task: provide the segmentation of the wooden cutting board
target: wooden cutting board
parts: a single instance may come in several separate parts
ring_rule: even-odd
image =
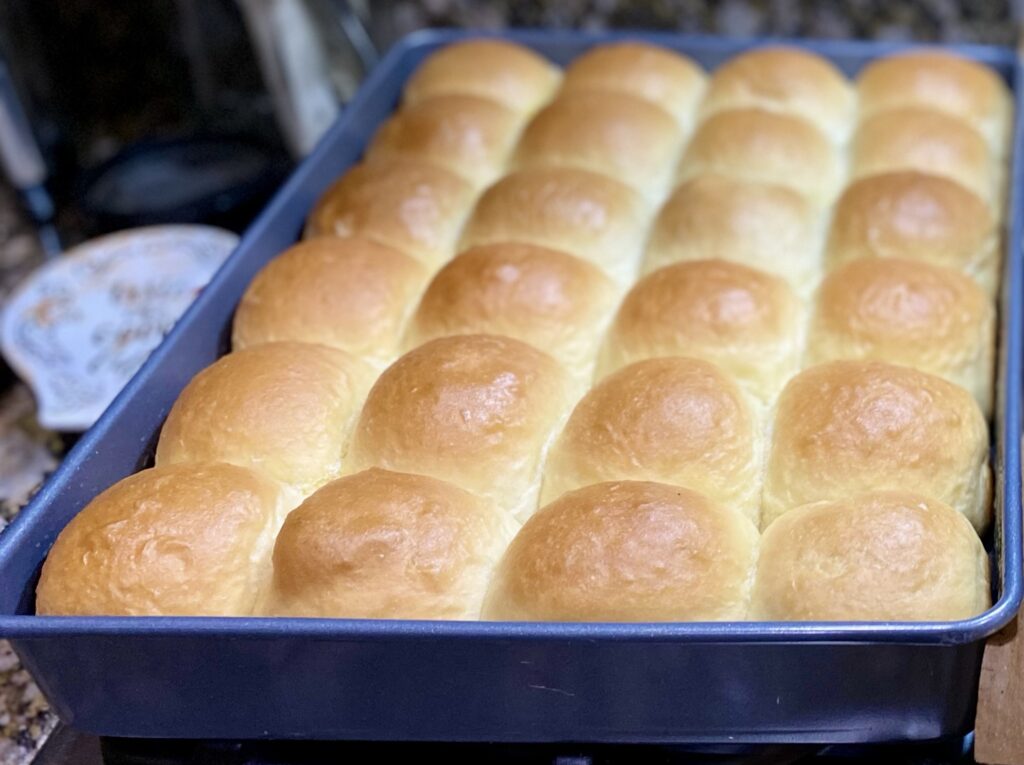
[[[986,765],[1024,765],[1024,632],[1018,630],[1018,617],[989,641],[985,650],[980,681],[975,736],[975,760]]]

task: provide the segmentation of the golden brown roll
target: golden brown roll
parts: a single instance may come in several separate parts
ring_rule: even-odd
[[[548,100],[557,86],[561,76],[560,71],[545,59],[523,46],[495,39],[478,39],[448,45],[429,56],[413,74],[404,87],[404,105],[412,105],[434,96],[455,94],[475,96],[492,99],[520,112],[531,112]]]
[[[648,480],[690,488],[758,522],[763,444],[758,419],[748,400],[734,382],[714,364],[693,358],[669,357],[636,362],[604,378],[580,400],[552,448],[545,467],[541,501],[542,506],[579,487],[611,480]]]
[[[704,91],[706,76],[698,64],[686,56],[659,46],[634,41],[597,45],[575,59],[566,70],[561,92],[565,94],[584,92],[623,93],[645,99],[672,114],[682,126],[690,126],[694,121],[696,107]]]
[[[306,237],[326,235],[342,237],[362,236],[402,251],[416,258],[429,267],[437,266],[451,257],[461,227],[474,199],[473,187],[461,177],[449,171],[422,161],[402,160],[380,160],[358,164],[349,170],[320,197],[307,222]]]
[[[683,136],[678,123],[663,109],[642,99],[627,94],[583,92],[561,95],[537,114],[523,131],[512,164],[519,168],[548,167],[574,167],[599,173],[626,183],[652,199],[660,196],[671,182]]]
[[[714,259],[730,260],[782,276],[802,294],[809,294],[818,281],[821,269],[820,244],[822,236],[820,217],[814,207],[798,193],[783,186],[745,181],[710,175],[691,179],[679,186],[658,213],[647,246],[643,266],[645,273],[679,261]]]
[[[980,532],[990,518],[991,478],[988,462],[989,441],[986,422],[976,401],[967,391],[941,378],[911,368],[880,362],[836,361],[809,368],[792,379],[781,394],[777,407],[771,446],[768,458],[762,506],[762,528],[789,510],[810,502],[844,499],[865,491],[905,489],[938,499],[965,515]]]
[[[648,482],[621,481],[593,485],[565,495],[540,510],[520,530],[500,562],[484,603],[483,618],[491,620],[592,621],[703,621],[743,619],[746,613],[759,539],[755,526],[741,514],[727,509],[689,489]]]
[[[289,515],[277,538],[273,554],[273,579],[265,611],[270,615],[331,618],[478,619],[490,575],[517,527],[506,514],[454,485],[424,476],[373,469],[338,479],[320,488]]]
[[[561,250],[582,258],[596,265],[621,285],[629,284],[634,277],[640,256],[650,211],[642,197],[626,185],[602,175],[574,168],[538,168],[514,173],[498,181],[481,196],[463,232],[461,248],[504,242],[524,242]]]
[[[841,141],[848,132],[853,116],[855,101],[853,89],[844,74],[823,57],[794,47],[767,45],[736,56],[721,65],[712,75],[701,107],[705,116],[725,110],[753,107],[799,116],[811,122],[835,141]]]
[[[998,228],[989,209],[980,198],[957,183],[948,179],[913,171],[882,174],[862,179],[849,185],[837,202],[828,239],[826,258],[829,267],[834,268],[850,260],[867,257],[890,257],[920,260],[961,271],[971,276],[992,296],[996,292],[1000,257]]]
[[[601,334],[614,310],[616,291],[610,280],[597,268],[569,254],[536,245],[506,243],[480,246],[463,252],[438,272],[426,291],[410,324],[407,346],[414,347],[428,340],[449,335],[482,333],[512,337],[544,350],[560,362],[578,379],[589,379]]]
[[[196,375],[180,394],[164,423],[156,453],[157,466],[187,462],[225,462],[251,468],[306,494],[339,474],[346,454],[352,426],[373,376],[368,365],[340,350],[319,345],[283,342],[261,345],[231,353]]]
[[[740,180],[782,185],[799,192],[818,205],[830,204],[839,190],[843,170],[839,154],[830,141],[811,123],[799,117],[756,108],[741,108],[716,113],[701,123],[685,151],[678,173],[680,182],[702,174],[716,174]]]
[[[487,185],[499,176],[523,124],[523,116],[493,100],[474,96],[456,95],[439,95],[406,107],[395,114],[379,128],[367,152],[367,159],[409,159],[430,162],[458,174],[476,186]]]
[[[768,527],[763,535],[751,606],[751,619],[773,621],[929,621],[965,619],[985,611],[990,604],[989,565],[983,545],[967,520],[944,503],[918,494],[902,491],[864,493],[847,499],[814,503],[791,510]]]
[[[428,277],[426,269],[417,261],[391,248],[360,237],[347,238],[319,237],[295,245],[273,259],[260,271],[247,288],[234,317],[232,345],[235,350],[270,342],[295,341],[321,344],[342,349],[378,365],[386,363],[397,353],[403,325]]]
[[[787,380],[799,370],[803,331],[803,305],[783,279],[741,265],[719,260],[681,262],[658,270],[639,281],[623,300],[607,334],[599,357],[598,372],[602,375],[638,360],[669,356],[689,356],[716,363],[763,403],[773,400]]]
[[[572,386],[565,370],[547,354],[506,336],[464,335],[433,340],[405,354],[382,374],[369,393],[356,430],[353,446],[355,469],[373,466],[436,477],[478,494],[496,506],[522,519],[535,511],[542,463],[547,443],[566,416],[571,405]]]
[[[852,261],[830,273],[819,290],[807,348],[807,364],[842,359],[861,359],[885,361],[909,366],[944,377],[973,393],[987,416],[991,411],[995,321],[995,310],[983,290],[966,275],[918,261],[870,258]]]
[[[44,564],[37,590],[36,612],[41,615],[200,616],[243,616],[251,614],[269,579],[271,548],[285,511],[280,486],[248,469],[220,463],[160,466],[128,476],[95,497],[60,533]]]
[[[880,112],[860,123],[851,145],[851,177],[855,179],[880,173],[903,170],[914,170],[953,179],[998,208],[1000,173],[985,141],[979,133],[961,120],[939,111],[920,107],[905,107]]]
[[[1011,98],[1007,86],[997,73],[985,66],[947,51],[934,49],[913,51],[878,60],[867,66],[859,76],[857,86],[861,113],[867,115],[881,111],[915,105],[944,111],[970,124],[984,136],[997,153],[1006,153],[1012,119]]]

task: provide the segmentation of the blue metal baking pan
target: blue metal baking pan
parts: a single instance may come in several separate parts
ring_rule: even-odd
[[[1020,123],[1015,130],[1008,243],[1002,296],[998,412],[993,430],[998,502],[992,548],[996,605],[975,619],[953,623],[834,623],[518,624],[315,619],[35,617],[33,592],[42,560],[61,528],[100,490],[150,463],[160,425],[177,394],[194,374],[225,352],[233,309],[256,270],[297,238],[311,204],[332,180],[358,159],[371,134],[396,105],[404,81],[426,54],[467,34],[434,30],[409,36],[388,54],[311,157],[305,161],[242,240],[241,245],[159,348],[0,540],[0,635],[8,637],[63,721],[84,731],[115,736],[194,738],[295,738],[447,741],[736,743],[859,742],[932,739],[964,733],[972,728],[983,641],[1013,617],[1022,598],[1020,472],[1022,315],[1020,199],[1024,138]],[[685,52],[709,68],[762,40],[740,41],[660,34],[596,34],[522,31],[504,35],[564,64],[592,44],[629,37],[643,39]],[[898,49],[890,44],[796,41],[854,74],[865,62]],[[962,46],[960,51],[998,69],[1015,89],[1018,114],[1024,114],[1022,69],[1010,51]]]

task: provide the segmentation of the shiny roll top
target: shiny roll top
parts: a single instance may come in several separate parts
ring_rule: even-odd
[[[96,497],[61,533],[44,566],[37,593],[39,613],[598,621],[959,619],[989,606],[988,569],[979,536],[991,517],[986,413],[991,412],[995,311],[1010,108],[1003,82],[983,66],[936,51],[911,52],[872,64],[852,83],[832,63],[798,48],[771,46],[745,51],[707,75],[690,58],[640,41],[593,46],[570,63],[564,73],[525,46],[482,38],[434,51],[411,73],[397,110],[369,142],[365,157],[326,189],[308,216],[304,240],[267,262],[247,288],[233,319],[232,352],[195,376],[173,406],[159,438],[155,467],[130,476]]]

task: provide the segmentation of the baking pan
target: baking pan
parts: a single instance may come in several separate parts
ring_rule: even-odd
[[[63,721],[79,729],[117,737],[282,738],[543,742],[865,742],[932,739],[964,733],[972,727],[983,640],[1013,618],[1022,597],[1020,477],[1022,313],[1020,196],[1024,131],[1016,126],[1001,315],[998,406],[993,433],[997,499],[992,549],[996,605],[973,619],[952,623],[697,623],[649,624],[474,623],[319,619],[34,617],[33,593],[42,559],[61,528],[92,496],[124,476],[150,464],[159,427],[177,394],[194,374],[225,352],[233,309],[256,270],[296,239],[317,196],[358,157],[376,127],[393,111],[406,78],[427,54],[467,33],[435,30],[412,35],[389,53],[311,157],[306,160],[244,237],[240,246],[163,343],[0,540],[0,634],[8,637]],[[763,40],[740,41],[672,35],[522,31],[504,35],[563,64],[592,44],[626,38],[643,39],[684,52],[709,68]],[[892,44],[796,41],[854,75],[868,60],[899,50]],[[1022,70],[1011,51],[960,46],[956,50],[998,69],[1015,91],[1017,114],[1024,114]]]

